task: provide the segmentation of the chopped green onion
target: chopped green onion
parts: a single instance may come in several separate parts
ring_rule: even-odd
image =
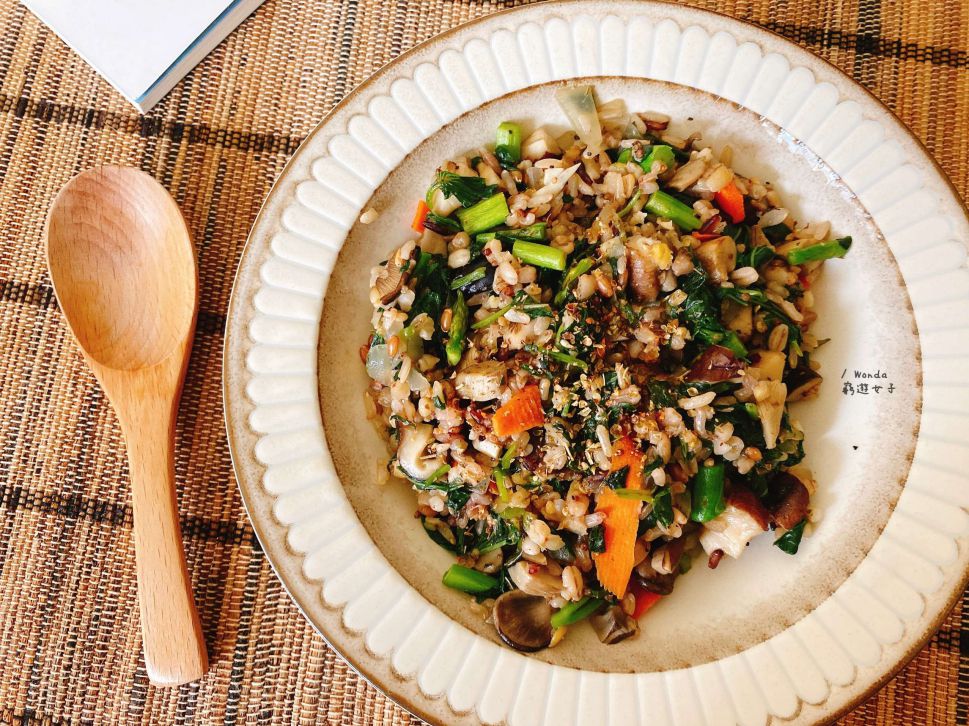
[[[645,490],[624,488],[617,488],[613,490],[615,494],[621,498],[646,502],[653,502],[653,496]]]
[[[508,448],[500,460],[500,468],[506,471],[510,470],[513,461],[517,452],[517,444],[513,442]]]
[[[693,209],[669,194],[661,191],[656,191],[650,195],[645,205],[646,210],[657,216],[667,218],[671,220],[685,230],[692,231],[701,228],[701,221],[695,214]]]
[[[658,161],[665,165],[667,170],[672,169],[675,159],[673,149],[668,145],[657,145],[652,147],[650,153],[640,163],[641,167],[646,173],[650,173],[654,162]]]
[[[521,160],[521,147],[522,135],[520,126],[512,122],[503,122],[497,127],[495,155],[503,168],[510,169],[515,168]]]
[[[570,289],[576,282],[580,276],[588,272],[594,266],[594,259],[586,257],[573,264],[563,279],[561,287],[553,302],[557,306],[563,305]]]
[[[458,291],[455,302],[452,306],[452,319],[449,331],[449,336],[445,347],[448,364],[452,366],[458,365],[464,353],[469,311],[462,292]]]
[[[619,218],[623,218],[633,211],[634,206],[639,200],[642,192],[637,188],[634,194],[623,208],[619,211],[618,216]]]
[[[508,501],[510,495],[506,483],[506,474],[501,468],[496,468],[493,472],[496,486],[498,491],[499,497],[501,501]]]
[[[842,238],[805,247],[792,249],[787,253],[786,258],[789,264],[796,265],[833,258],[840,258],[845,256],[852,244],[852,238],[848,236]]]
[[[547,237],[547,222],[537,222],[533,224],[522,228],[503,230],[502,229],[496,230],[494,234],[501,240],[509,240],[544,241]]]
[[[539,267],[561,271],[565,269],[566,255],[562,249],[551,247],[547,245],[521,240],[515,240],[513,247],[512,254],[523,262]]]
[[[806,524],[807,519],[803,519],[789,530],[780,536],[773,544],[786,553],[792,555],[797,553],[803,535],[803,531]]]
[[[747,414],[750,418],[756,420],[760,420],[759,411],[755,403],[745,403],[744,408]]]
[[[478,594],[488,592],[497,588],[500,584],[497,579],[484,573],[454,563],[445,573],[442,579],[443,585],[470,594]]]
[[[432,485],[449,472],[451,467],[447,464],[444,464],[437,469],[423,482],[425,486],[430,486]]]
[[[631,159],[631,154],[632,152],[630,147],[626,147],[621,150],[616,158],[616,162],[622,164],[628,163]]]
[[[721,462],[711,466],[701,466],[695,478],[693,489],[691,519],[696,522],[710,522],[725,510],[724,491],[724,466]]]
[[[500,512],[498,516],[506,520],[516,519],[522,517],[527,513],[526,509],[519,507],[507,507]]]
[[[588,370],[588,364],[585,362],[571,355],[554,350],[544,351],[552,359],[570,366],[584,370]]]
[[[551,618],[551,624],[553,628],[558,628],[567,626],[580,621],[594,614],[606,601],[590,596],[585,596],[578,601],[566,603],[563,607],[553,614]]]
[[[473,324],[471,328],[475,330],[481,329],[487,327],[498,320],[507,312],[517,304],[515,300],[500,308],[493,313]]]
[[[505,195],[500,192],[469,207],[457,210],[456,214],[465,232],[470,235],[485,231],[502,224],[509,215],[509,211]]]
[[[468,273],[455,279],[449,287],[453,290],[457,290],[471,283],[486,277],[486,270],[485,266],[480,266]]]

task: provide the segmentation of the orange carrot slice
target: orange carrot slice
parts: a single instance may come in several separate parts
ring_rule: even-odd
[[[424,222],[430,210],[428,206],[424,200],[419,200],[411,225],[412,229],[417,232],[424,232]]]
[[[715,193],[715,202],[721,211],[728,215],[733,223],[739,223],[745,218],[744,201],[743,196],[733,181],[719,191]]]
[[[620,598],[624,596],[634,564],[634,550],[642,501],[619,497],[613,490],[606,488],[597,497],[597,512],[605,513],[604,530],[605,551],[593,554],[599,581],[604,588]],[[614,443],[610,471],[616,471],[627,466],[626,488],[642,490],[644,482],[642,471],[643,456],[632,439],[625,437]]]
[[[498,408],[492,419],[492,427],[495,434],[500,437],[514,436],[522,432],[543,424],[545,419],[541,403],[541,396],[537,385],[529,385],[514,394],[507,403]]]

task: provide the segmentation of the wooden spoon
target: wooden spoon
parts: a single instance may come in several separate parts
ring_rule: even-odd
[[[49,270],[58,302],[83,353],[120,419],[128,452],[133,505],[135,551],[146,668],[150,681],[156,685],[176,685],[199,679],[207,669],[207,656],[181,544],[174,478],[174,431],[178,404],[194,332],[198,301],[196,262],[188,230],[174,200],[152,177],[136,169],[106,166],[84,172],[67,183],[56,198],[48,215],[46,233]]]

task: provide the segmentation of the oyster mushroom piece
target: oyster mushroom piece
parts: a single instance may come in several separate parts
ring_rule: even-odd
[[[514,583],[519,589],[527,594],[547,598],[551,598],[560,595],[563,587],[561,578],[552,575],[542,568],[533,573],[529,572],[529,563],[520,561],[508,568],[508,574]]]
[[[678,191],[682,192],[695,184],[703,175],[707,169],[707,164],[702,158],[695,158],[678,168],[668,183],[668,186]]]
[[[730,273],[735,269],[737,252],[736,244],[730,236],[722,236],[702,243],[696,248],[696,253],[711,282],[719,285],[729,280]]]
[[[504,364],[498,361],[485,361],[468,365],[457,374],[455,388],[460,397],[479,402],[492,400],[499,397],[503,385],[506,368]]]
[[[418,247],[414,246],[405,258],[399,248],[395,253],[381,269],[374,283],[371,293],[371,300],[378,299],[381,305],[387,305],[397,297],[410,276],[410,259]]]
[[[504,642],[515,649],[524,652],[534,652],[549,646],[553,632],[551,621],[553,611],[546,599],[540,596],[530,595],[520,590],[510,590],[497,597],[493,609],[493,621],[499,635]]]
[[[629,283],[634,299],[638,302],[653,302],[658,298],[660,290],[659,273],[659,268],[646,246],[638,241],[627,244],[628,259],[627,264]]]
[[[787,398],[787,386],[782,382],[771,380],[762,380],[754,388],[754,397],[757,405],[758,413],[761,422],[766,448],[771,449],[775,448],[784,411],[784,405]]]
[[[591,616],[590,622],[601,642],[609,645],[614,644],[633,636],[639,632],[638,622],[624,611],[619,605],[615,605],[602,612]]]
[[[433,428],[428,424],[418,424],[400,428],[400,442],[397,452],[398,463],[403,471],[410,477],[419,481],[424,481],[433,475],[445,462],[439,457],[427,457],[427,446],[431,443],[433,436]]]
[[[770,513],[750,489],[740,484],[733,484],[726,498],[726,508],[717,518],[704,524],[704,529],[700,537],[700,542],[707,554],[712,555],[719,550],[734,558],[739,557],[748,543],[757,535],[767,530],[770,519]]]

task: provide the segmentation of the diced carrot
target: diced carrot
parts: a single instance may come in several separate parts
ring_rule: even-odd
[[[596,511],[605,514],[604,529],[605,551],[593,554],[599,583],[607,590],[620,598],[624,596],[634,564],[634,553],[639,523],[639,515],[642,504],[639,500],[622,498],[611,489],[605,488],[598,494]],[[642,471],[643,456],[632,439],[625,437],[613,444],[613,454],[610,464],[611,472],[629,466],[625,484],[627,489],[642,489],[644,483]]]
[[[495,434],[500,437],[513,436],[525,431],[543,424],[545,420],[541,402],[541,396],[537,385],[529,385],[514,394],[509,401],[497,409],[492,419],[492,428]]]
[[[636,603],[633,617],[638,619],[658,602],[662,596],[646,589],[640,584],[634,581],[630,586],[630,590],[634,595],[636,599]]]
[[[424,200],[419,200],[411,225],[412,229],[417,232],[424,232],[424,222],[430,210],[428,206]]]
[[[735,182],[731,181],[728,185],[724,187],[719,191],[715,193],[714,201],[721,211],[725,213],[731,220],[735,224],[740,222],[745,218],[744,199]]]

